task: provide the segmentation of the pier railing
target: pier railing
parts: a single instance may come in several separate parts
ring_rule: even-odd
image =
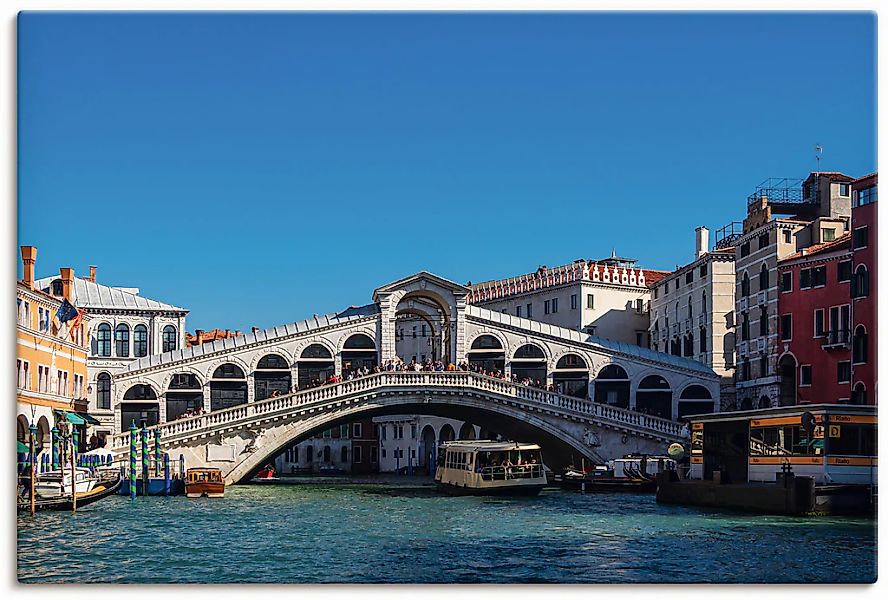
[[[158,432],[163,442],[172,442],[179,438],[247,425],[252,421],[305,409],[319,410],[330,404],[357,397],[393,391],[410,391],[463,390],[470,393],[480,391],[535,408],[553,409],[567,417],[585,417],[603,426],[632,431],[670,441],[678,441],[686,436],[685,424],[619,407],[608,405],[470,372],[384,372],[337,383],[325,385],[221,410],[159,424],[148,428],[151,441]],[[129,447],[130,432],[123,432],[110,437],[108,446],[113,450],[122,451]]]

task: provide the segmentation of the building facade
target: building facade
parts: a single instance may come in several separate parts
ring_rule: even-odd
[[[694,260],[653,284],[650,306],[651,340],[653,350],[694,359],[708,366],[723,378],[722,397],[723,407],[731,406],[734,395],[733,383],[735,342],[734,321],[735,299],[735,255],[733,246],[709,250],[709,229],[700,226],[696,230],[696,251]]]
[[[612,257],[596,261],[579,260],[552,269],[542,266],[535,272],[515,277],[470,285],[469,303],[491,310],[584,332],[590,335],[645,347],[649,347],[649,304],[651,296],[650,286],[666,275],[666,272],[635,267],[635,260]]]
[[[379,447],[379,472],[398,472],[411,471],[415,474],[433,474],[438,447],[442,442],[460,439],[488,439],[490,434],[479,426],[466,422],[442,417],[415,415],[396,415],[392,416],[375,417],[373,421],[376,427]]]
[[[781,397],[777,363],[782,347],[778,339],[778,262],[806,247],[837,239],[848,230],[850,218],[850,177],[840,173],[818,172],[803,180],[765,180],[747,200],[747,216],[743,222],[742,231],[717,241],[735,246],[736,289],[735,293],[736,359],[736,381],[737,403],[758,408],[777,406]],[[791,219],[774,216],[780,214],[791,215]]]
[[[835,240],[805,248],[781,260],[778,268],[779,298],[778,341],[780,353],[777,364],[780,392],[779,405],[838,403],[849,403],[851,396],[851,265],[850,234],[844,234]],[[748,400],[740,409],[750,409],[752,403]]]
[[[876,404],[878,371],[877,366],[877,263],[877,174],[871,174],[853,181],[851,185],[853,206],[851,220],[852,242],[852,266],[851,307],[853,327],[852,336],[852,401],[857,404]]]
[[[59,300],[67,293],[72,304],[85,310],[90,317],[88,336],[90,340],[87,363],[87,412],[99,422],[89,429],[101,439],[119,430],[121,417],[127,428],[131,422],[155,424],[161,420],[157,410],[157,400],[150,389],[141,388],[129,390],[117,408],[112,401],[115,392],[113,376],[141,357],[181,350],[185,341],[185,320],[188,310],[141,296],[138,288],[113,287],[96,282],[96,267],[90,267],[89,278],[75,277],[74,269],[63,269],[59,276],[41,278],[35,282],[35,288]],[[173,411],[185,412],[189,407],[189,401],[185,400],[171,406]],[[123,414],[115,422],[115,408]]]
[[[363,474],[379,472],[379,445],[374,422],[370,418],[359,420],[328,429],[289,447],[276,457],[274,466],[279,473],[284,475],[307,474],[320,474],[334,472]]]
[[[16,332],[16,350],[17,440],[28,445],[31,424],[36,427],[36,445],[38,453],[50,448],[53,429],[62,415],[77,431],[81,448],[85,447],[88,441],[84,425],[87,390],[87,350],[89,339],[89,317],[60,324],[57,314],[65,298],[69,298],[69,290],[63,290],[59,299],[44,292],[35,286],[34,277],[37,249],[32,246],[22,246],[23,278],[16,284],[17,325]],[[62,268],[61,273],[65,273],[68,269]]]

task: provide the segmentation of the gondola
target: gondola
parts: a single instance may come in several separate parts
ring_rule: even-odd
[[[115,479],[99,481],[89,492],[77,493],[76,500],[78,509],[98,501],[108,496],[115,495],[124,480],[118,475]],[[61,498],[43,499],[39,498],[35,499],[35,510],[73,511],[73,504],[71,496]],[[30,500],[26,497],[20,497],[17,504],[17,512],[30,512]]]

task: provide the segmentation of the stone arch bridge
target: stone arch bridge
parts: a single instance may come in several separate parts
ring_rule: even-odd
[[[374,290],[372,304],[215,342],[142,358],[112,377],[112,407],[116,433],[109,439],[112,450],[125,453],[130,421],[146,422],[174,455],[179,448],[190,466],[219,465],[231,482],[243,480],[280,450],[323,429],[364,417],[391,414],[429,414],[468,420],[509,437],[541,441],[551,467],[583,457],[597,462],[632,452],[662,452],[669,443],[684,439],[683,415],[719,410],[719,377],[702,363],[467,304],[470,289],[424,271]],[[455,365],[466,364],[489,371],[502,371],[507,380],[466,372],[385,372],[316,387],[330,375],[342,375],[358,367],[383,366],[401,354],[395,328],[398,317],[425,311],[441,333],[428,339],[430,354]],[[559,391],[547,391],[508,381],[513,375]],[[210,411],[206,415],[182,418],[192,407]]]

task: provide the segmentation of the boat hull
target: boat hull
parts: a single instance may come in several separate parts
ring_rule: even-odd
[[[118,478],[114,480],[98,482],[90,491],[82,493],[77,493],[77,509],[87,506],[109,496],[115,495],[118,491],[122,483],[122,479]],[[42,511],[46,510],[65,511],[70,511],[74,508],[72,500],[69,496],[64,498],[48,499],[35,499],[35,510]],[[18,502],[17,508],[18,512],[30,512],[30,502],[26,499]]]
[[[446,483],[437,482],[437,487],[440,492],[455,496],[535,496],[539,494],[546,485],[540,484],[514,486],[489,487],[485,488],[461,487]]]
[[[198,482],[194,483],[187,483],[185,487],[186,496],[189,498],[199,498],[205,496],[209,498],[219,498],[224,497],[224,483],[210,482]]]

